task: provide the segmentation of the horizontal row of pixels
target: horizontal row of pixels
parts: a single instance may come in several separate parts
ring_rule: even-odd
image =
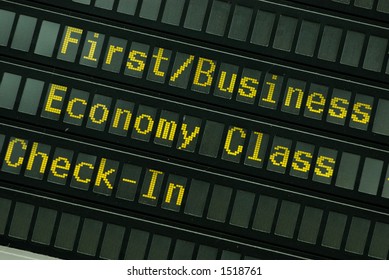
[[[382,135],[389,136],[389,124],[385,120],[385,116],[388,110],[389,101],[381,98],[377,104],[372,95],[358,94],[352,91],[324,85],[316,82],[312,83],[299,79],[223,62],[217,60],[157,47],[152,50],[150,45],[133,41],[127,51],[126,47],[131,44],[126,40],[111,36],[105,39],[106,35],[68,26],[64,26],[62,40],[59,35],[60,25],[53,22],[43,21],[39,32],[34,54],[52,57],[54,50],[58,50],[57,59],[72,62],[79,58],[79,65],[101,69],[105,71],[122,74],[115,78],[128,83],[133,83],[128,77],[139,79],[144,77],[148,83],[167,84],[168,88],[183,89],[190,91],[191,95],[195,92],[200,95],[205,94],[227,102],[234,106],[249,107],[251,112],[271,114],[271,111],[278,111],[287,120],[288,115],[299,116],[331,125],[336,125]],[[84,46],[79,45],[84,40]],[[28,46],[24,51],[30,51]],[[3,107],[8,105],[4,103]]]
[[[8,140],[8,148],[0,154],[5,156],[2,162],[1,172],[22,175],[35,180],[46,180],[51,183],[77,189],[79,197],[83,195],[80,191],[89,191],[92,185],[94,195],[114,196],[117,200],[124,200],[199,218],[203,218],[218,223],[227,223],[231,226],[267,234],[272,234],[278,237],[292,239],[297,242],[315,245],[320,242],[323,247],[340,250],[342,241],[348,231],[348,237],[344,251],[359,255],[364,255],[366,242],[371,222],[367,219],[327,210],[331,208],[321,209],[314,206],[303,206],[298,201],[284,200],[270,196],[211,183],[201,180],[189,178],[174,174],[169,174],[164,171],[135,165],[136,159],[127,158],[126,163],[89,154],[42,143],[35,142],[31,143],[27,140],[12,137]],[[389,229],[389,225],[377,222],[376,236],[372,237],[369,256],[386,259],[389,246],[384,237]],[[346,231],[347,219],[351,219],[350,229]],[[4,137],[0,133],[0,143]]]
[[[47,119],[53,121],[49,124],[55,128],[61,123],[79,128],[78,133],[90,137],[89,130],[96,131],[96,137],[126,146],[153,150],[158,153],[170,154],[173,148],[176,157],[197,161],[208,165],[214,163],[219,168],[228,169],[226,162],[232,163],[231,167],[235,172],[237,165],[240,172],[258,177],[273,178],[289,183],[290,176],[296,178],[333,186],[349,190],[357,190],[362,193],[389,198],[389,174],[383,174],[387,156],[383,153],[380,158],[370,157],[370,150],[357,149],[357,153],[337,147],[337,143],[319,138],[310,141],[301,135],[290,138],[290,132],[276,129],[270,125],[245,120],[240,124],[229,116],[212,117],[208,114],[184,105],[168,104],[157,107],[151,102],[148,104],[140,103],[126,92],[127,100],[99,94],[94,94],[84,89],[78,89],[66,84],[56,84],[13,74],[5,73],[0,88],[0,101],[4,91],[10,99],[14,100],[8,108],[37,118],[27,118],[35,123]],[[3,86],[3,81],[12,80],[7,87]],[[275,176],[269,173],[283,174]],[[93,92],[100,91],[93,87]],[[17,107],[15,100],[19,100]],[[210,116],[204,119],[203,115]]]
[[[389,59],[387,51],[388,40],[380,35],[383,30],[375,29],[372,35],[366,32],[357,24],[351,29],[344,29],[344,22],[328,23],[322,23],[306,9],[306,13],[294,11],[283,6],[284,11],[280,12],[279,7],[275,4],[258,1],[255,7],[248,7],[226,1],[214,0],[190,0],[187,5],[185,0],[163,0],[120,1],[116,7],[117,11],[113,11],[114,1],[110,0],[103,5],[95,2],[95,6],[105,12],[109,11],[108,16],[113,16],[117,13],[136,17],[147,20],[156,21],[172,26],[181,26],[185,28],[200,32],[204,30],[206,34],[227,38],[232,40],[250,43],[243,49],[263,54],[267,47],[275,51],[293,53],[295,57],[287,57],[299,62],[298,56],[303,56],[312,64],[317,64],[316,59],[369,71],[389,74]],[[162,15],[160,15],[160,8],[164,9]],[[141,9],[136,9],[138,4]]]
[[[97,216],[93,218],[85,217],[78,214],[59,211],[55,208],[44,207],[5,198],[0,198],[0,236],[5,235],[14,240],[19,240],[42,246],[49,246],[56,250],[73,252],[80,255],[103,259],[220,259],[254,259],[248,255],[244,257],[238,252],[220,249],[200,243],[196,240],[185,240],[178,238],[180,232],[177,232],[177,237],[167,237],[163,230],[152,232],[136,227],[131,227],[131,222],[124,224],[115,224],[99,220]]]

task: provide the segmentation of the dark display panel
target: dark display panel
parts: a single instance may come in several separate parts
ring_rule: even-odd
[[[61,197],[44,194],[23,192],[18,186],[13,186],[1,183],[0,208],[0,244],[20,248],[28,248],[36,252],[67,259],[116,259],[137,260],[141,259],[158,260],[174,259],[181,260],[191,259],[204,260],[213,260],[217,259],[228,260],[250,260],[276,258],[289,259],[306,259],[312,256],[290,251],[286,252],[275,248],[258,245],[247,245],[239,241],[232,240],[225,236],[213,237],[206,233],[202,233],[189,228],[183,229],[158,221],[151,221],[142,217],[113,212],[108,209],[103,209],[89,203],[85,205],[80,201],[76,200],[69,202]]]
[[[386,83],[389,74],[387,29],[375,24],[366,24],[361,21],[347,19],[338,15],[334,16],[321,12],[314,12],[307,6],[294,7],[287,1],[279,2],[239,0],[235,1],[213,0],[173,0],[155,1],[141,0],[137,1],[125,0],[112,1],[113,5],[103,7],[97,3],[66,0],[54,4],[61,7],[96,15],[109,19],[140,25],[145,25],[160,30],[194,38],[201,36],[201,39],[262,55],[275,57],[291,61],[328,69],[334,71],[372,79]],[[383,12],[388,5],[385,0],[381,0],[377,8]],[[53,4],[51,0],[35,0],[40,2]],[[313,2],[328,2],[326,1],[309,1]],[[180,4],[182,8],[176,11]]]
[[[305,4],[310,6],[314,6],[322,8],[328,10],[326,11],[332,10],[336,12],[344,14],[345,13],[355,16],[372,20],[381,23],[386,22],[386,27],[389,22],[389,0],[324,0],[320,1],[300,0],[289,0],[289,2],[293,2]]]
[[[76,19],[63,17],[63,23],[70,19],[72,23],[62,24],[44,19],[40,25],[35,25],[34,40],[30,41],[28,36],[24,36],[29,42],[20,44],[28,45],[27,53],[21,52],[26,46],[18,47],[19,42],[10,37],[3,45],[8,47],[0,48],[0,53],[11,55],[36,62],[63,68],[83,73],[87,72],[97,77],[135,86],[147,88],[220,106],[295,123],[305,126],[324,128],[331,131],[386,144],[389,136],[389,125],[385,118],[389,102],[387,88],[366,85],[337,78],[331,78],[321,75],[297,70],[225,53],[207,50],[192,44],[180,44],[176,41],[150,36],[136,32],[125,31],[121,28],[111,28],[112,36],[105,31],[107,27],[102,24],[90,25],[87,21],[80,22]],[[58,16],[49,12],[40,17],[54,18],[58,22]],[[139,38],[139,40],[128,40],[123,38]],[[16,27],[19,20],[15,20]]]
[[[300,1],[142,0],[8,1],[0,1],[0,182],[0,244],[67,259],[284,259],[292,258],[335,259],[389,259],[389,208],[388,89],[387,85],[388,57],[387,29],[382,22],[367,20],[368,14],[361,19],[294,3]],[[339,4],[367,9],[368,2],[372,2],[371,11],[376,11],[383,1],[354,1]]]
[[[5,101],[0,107],[0,116],[22,120],[26,122],[46,124],[51,128],[120,145],[163,154],[171,157],[203,164],[216,168],[290,184],[308,189],[360,200],[387,208],[387,201],[389,194],[386,172],[388,168],[388,151],[345,142],[293,129],[287,129],[275,124],[262,121],[254,121],[247,118],[206,109],[188,103],[170,102],[143,93],[127,91],[78,81],[58,75],[56,79],[44,72],[33,74],[22,67],[8,64],[9,72],[0,73],[2,77],[0,84],[0,101],[3,96]]]
[[[248,181],[232,182],[233,178],[206,172],[161,159],[119,151],[80,141],[67,140],[63,137],[25,129],[18,129],[9,124],[1,124],[0,131],[1,178],[6,181],[13,182],[39,189],[46,190],[95,202],[102,206],[106,205],[137,211],[186,224],[189,217],[191,224],[246,238],[246,243],[255,245],[259,241],[266,241],[275,245],[283,245],[292,249],[310,252],[314,249],[320,256],[344,258],[368,257],[385,259],[389,244],[383,237],[388,233],[388,214],[325,199],[318,199],[308,194],[292,192],[263,184],[254,185]],[[377,222],[376,234],[367,236],[373,228],[373,221]],[[364,228],[360,231],[353,229],[353,223]],[[376,242],[381,244],[376,249]]]

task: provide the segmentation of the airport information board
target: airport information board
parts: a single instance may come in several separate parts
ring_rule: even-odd
[[[389,248],[389,0],[358,1],[192,0],[1,0],[0,9],[0,244],[65,259],[389,259]]]

